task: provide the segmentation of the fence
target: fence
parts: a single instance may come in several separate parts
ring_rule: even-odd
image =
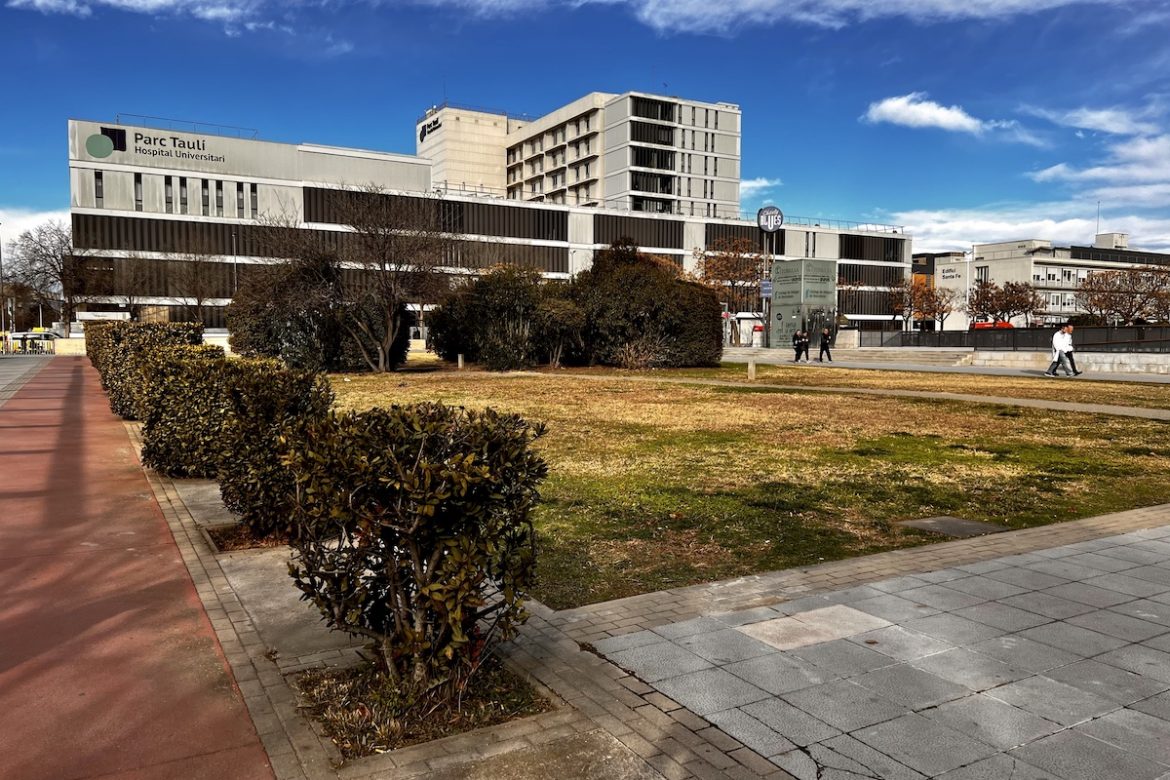
[[[896,330],[864,330],[860,332],[860,347],[927,347],[997,351],[1050,351],[1054,327],[1041,328],[1015,328],[956,331],[915,332]],[[1170,326],[1139,326],[1095,327],[1077,327],[1073,333],[1076,350],[1089,352],[1160,353],[1170,352]]]

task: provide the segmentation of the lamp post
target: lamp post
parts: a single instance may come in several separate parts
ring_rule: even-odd
[[[5,294],[5,283],[3,267],[3,242],[2,235],[0,235],[0,332],[8,331],[5,325],[6,321],[7,302]]]
[[[235,230],[231,232],[233,260],[233,300],[238,289],[238,264],[237,241],[237,234]]]

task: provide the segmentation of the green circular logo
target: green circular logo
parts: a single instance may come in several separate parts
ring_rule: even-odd
[[[101,134],[95,134],[88,137],[86,141],[86,150],[91,157],[98,158],[105,158],[111,155],[114,150],[114,143],[112,139],[105,135]]]

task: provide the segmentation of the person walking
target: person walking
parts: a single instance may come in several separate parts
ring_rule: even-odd
[[[1071,367],[1074,376],[1078,376],[1082,373],[1077,367],[1074,355],[1074,350],[1072,337],[1074,326],[1070,323],[1063,326],[1067,335],[1067,349],[1065,353],[1068,363]]]
[[[792,337],[792,344],[794,351],[794,363],[799,362],[803,350],[801,342],[803,331],[797,330]]]
[[[1074,376],[1080,374],[1069,363],[1068,353],[1072,351],[1072,341],[1071,330],[1072,326],[1064,325],[1053,335],[1052,344],[1052,361],[1044,375],[1051,377],[1057,376],[1057,371],[1063,368],[1067,376]]]
[[[828,362],[832,362],[831,351],[830,351],[833,335],[831,329],[826,327],[821,330],[818,362],[824,362],[827,357]]]
[[[809,360],[810,337],[808,331],[800,331],[800,338],[799,345],[798,360],[800,359],[800,355],[803,354],[803,361],[808,364]]]

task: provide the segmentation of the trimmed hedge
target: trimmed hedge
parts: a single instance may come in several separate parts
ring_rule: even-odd
[[[255,538],[277,535],[289,538],[295,535],[292,519],[295,490],[291,473],[281,460],[286,429],[303,421],[319,420],[327,414],[333,402],[333,392],[325,377],[312,371],[287,369],[276,360],[230,360],[221,367],[224,373],[226,418],[223,425],[218,477],[224,504],[239,516]]]
[[[529,513],[539,499],[537,487],[548,468],[529,446],[545,430],[514,415],[456,409],[436,403],[334,415],[306,423],[291,440],[287,461],[296,485],[296,519],[301,534],[293,540],[294,556],[289,569],[304,597],[316,604],[331,627],[372,640],[373,652],[405,697],[417,697],[432,689],[463,685],[487,652],[487,642],[509,638],[526,617],[521,599],[535,577],[535,539]]]
[[[138,415],[143,403],[137,394],[147,385],[143,374],[145,362],[165,347],[199,345],[203,338],[203,325],[199,323],[152,323],[106,322],[85,325],[87,355],[101,376],[102,386],[107,392],[111,410],[126,420],[143,419]]]
[[[206,351],[201,355],[185,354],[181,350],[170,356],[166,350],[150,361],[148,370],[143,374],[148,399],[142,430],[143,441],[142,461],[146,465],[172,477],[197,477],[213,479],[218,475],[224,426],[227,410],[227,361],[221,352]]]

